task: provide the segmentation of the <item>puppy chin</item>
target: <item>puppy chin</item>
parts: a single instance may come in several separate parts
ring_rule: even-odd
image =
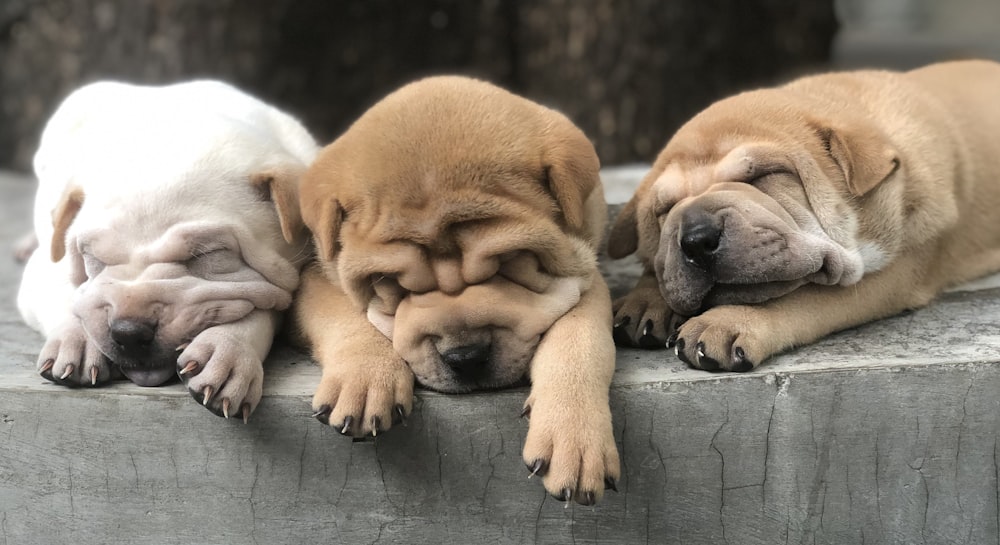
[[[147,351],[125,351],[114,349],[104,352],[107,357],[116,365],[124,376],[137,385],[147,387],[161,386],[176,377],[176,355],[162,349],[154,349]]]
[[[173,365],[166,367],[150,368],[128,367],[120,367],[121,372],[131,381],[139,386],[148,387],[155,387],[166,383],[176,377],[176,371]]]

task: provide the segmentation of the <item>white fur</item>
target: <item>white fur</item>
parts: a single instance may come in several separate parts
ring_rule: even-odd
[[[257,283],[275,288],[266,296],[258,296],[255,312],[235,321],[179,335],[194,346],[180,357],[211,356],[211,346],[221,346],[222,337],[245,336],[248,342],[238,343],[233,356],[259,361],[265,357],[277,325],[276,312],[286,306],[296,286],[303,249],[285,243],[272,203],[263,202],[249,182],[253,175],[271,169],[304,169],[313,159],[318,148],[309,133],[293,118],[221,82],[199,81],[160,87],[147,87],[114,82],[97,82],[71,93],[46,125],[34,163],[39,184],[34,209],[34,227],[40,244],[27,263],[17,303],[25,322],[45,335],[51,357],[81,367],[84,362],[68,353],[68,339],[79,341],[82,326],[89,344],[100,346],[101,338],[92,333],[108,325],[88,324],[78,309],[84,294],[111,290],[110,282],[72,281],[73,259],[80,257],[79,239],[94,240],[117,252],[114,263],[122,272],[115,279],[115,289],[126,289],[160,273],[166,256],[194,232],[222,230],[238,242],[238,253],[248,273],[264,278]],[[50,260],[54,208],[70,187],[83,191],[83,205],[66,234],[66,254],[58,263]],[[185,304],[193,286],[198,290],[210,289],[202,278],[183,277],[185,295],[164,293],[164,305]],[[257,311],[275,314],[275,319],[261,318]]]

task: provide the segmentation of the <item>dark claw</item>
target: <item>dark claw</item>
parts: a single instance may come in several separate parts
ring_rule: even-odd
[[[624,316],[615,323],[613,327],[613,337],[614,343],[618,346],[630,347],[635,345],[635,343],[631,338],[629,334],[626,330],[626,328],[630,323],[631,319],[630,316]]]
[[[329,417],[332,412],[332,408],[330,405],[324,404],[317,411],[312,414],[312,417],[315,418],[322,423],[329,426]]]
[[[376,415],[372,417],[372,437],[376,437],[381,428],[381,421],[380,417]]]
[[[547,471],[548,467],[548,462],[544,459],[539,458],[533,461],[530,465],[526,464],[529,471],[530,472],[529,477],[530,478],[535,475],[544,476]]]
[[[578,502],[582,505],[589,506],[595,505],[596,501],[595,493],[593,491],[589,491],[584,493],[582,499]]]
[[[719,362],[713,358],[707,356],[705,352],[705,346],[703,342],[700,342],[696,345],[697,361],[698,366],[703,370],[708,371],[716,371],[720,370]]]
[[[552,497],[557,500],[562,502],[566,502],[572,499],[573,494],[573,490],[568,487],[561,490],[561,495],[552,494]]]
[[[407,419],[404,408],[401,404],[396,404],[393,409],[393,424],[401,423],[405,427],[407,423]]]
[[[679,331],[675,331],[668,338],[666,342],[666,348],[670,348],[674,347],[678,339]]]
[[[754,366],[752,362],[746,358],[745,351],[740,347],[736,347],[734,351],[734,364],[733,371],[740,372],[746,372],[752,370]]]
[[[674,346],[676,356],[683,362],[691,366],[691,361],[687,357],[684,351],[685,345],[685,340],[682,338],[678,338]]]
[[[662,340],[651,334],[653,327],[653,321],[649,318],[643,327],[642,334],[637,343],[640,348],[649,349],[658,349],[663,347],[664,343]]]
[[[612,477],[605,477],[604,483],[605,485],[605,490],[610,489],[616,492],[618,492],[616,479]]]
[[[353,422],[353,416],[349,415],[345,417],[342,426],[337,426],[340,428],[339,433],[343,435],[349,435],[351,431],[351,426]]]
[[[519,418],[523,418],[528,417],[530,420],[531,406],[529,405],[525,405],[519,416]]]
[[[613,325],[614,329],[620,329],[625,327],[629,325],[631,321],[631,317],[627,315],[620,319]]]

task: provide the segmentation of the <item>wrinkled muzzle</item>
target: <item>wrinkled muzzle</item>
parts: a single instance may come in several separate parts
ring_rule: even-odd
[[[411,367],[420,383],[432,389],[450,392],[459,392],[482,388],[494,388],[513,384],[525,375],[541,336],[562,316],[578,303],[585,288],[583,278],[555,278],[541,291],[535,291],[502,276],[496,276],[485,282],[467,287],[458,295],[449,295],[439,291],[409,295],[400,301],[393,317],[385,316],[369,306],[369,319],[391,340],[396,351]]]
[[[671,210],[665,221],[654,266],[663,296],[673,310],[683,315],[693,315],[709,307],[718,305],[758,303],[784,295],[807,283],[827,285],[849,285],[859,280],[864,268],[857,252],[846,249],[830,238],[805,206],[796,202],[778,203],[766,195],[737,191],[718,191],[701,196]]]

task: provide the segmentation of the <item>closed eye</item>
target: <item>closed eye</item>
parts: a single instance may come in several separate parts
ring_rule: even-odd
[[[106,264],[89,253],[83,253],[82,255],[85,271],[88,278],[93,278],[102,272],[106,266]]]
[[[233,250],[226,247],[216,247],[218,248],[199,249],[191,253],[196,254],[185,262],[191,274],[203,277],[215,275],[221,275],[235,272],[239,270],[243,267],[243,263]]]

